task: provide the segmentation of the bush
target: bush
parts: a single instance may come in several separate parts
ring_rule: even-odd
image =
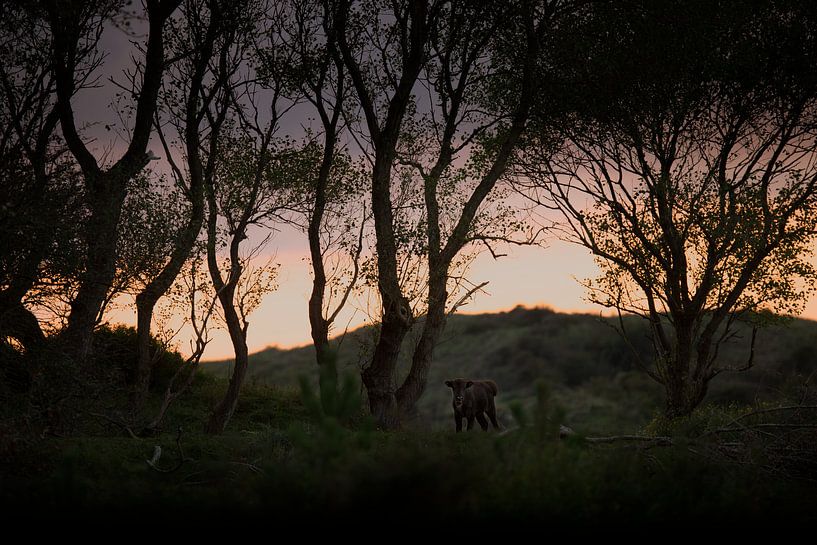
[[[94,332],[94,347],[93,364],[110,369],[115,369],[119,374],[119,379],[123,384],[132,385],[135,380],[138,356],[137,349],[137,330],[133,327],[120,324],[112,325],[104,324]],[[176,371],[182,366],[185,360],[177,351],[170,350],[156,338],[151,337],[151,350],[159,354],[152,371],[150,387],[152,391],[163,391]]]
[[[752,407],[742,404],[733,403],[729,405],[705,404],[700,406],[687,416],[669,419],[662,414],[656,414],[650,422],[644,428],[645,434],[655,436],[665,436],[694,438],[714,429],[729,425],[734,422],[740,417],[752,411]]]

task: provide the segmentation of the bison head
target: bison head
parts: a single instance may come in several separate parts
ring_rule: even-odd
[[[453,403],[455,408],[461,409],[465,398],[465,390],[473,385],[473,381],[462,379],[454,379],[445,381],[446,386],[450,387],[453,392]]]

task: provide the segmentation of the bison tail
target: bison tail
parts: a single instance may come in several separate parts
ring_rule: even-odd
[[[496,384],[493,380],[486,380],[485,382],[486,384],[492,392],[493,396],[496,396],[498,392],[498,388]]]

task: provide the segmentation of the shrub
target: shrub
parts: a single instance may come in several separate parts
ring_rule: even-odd
[[[104,324],[95,331],[93,364],[117,370],[122,383],[131,385],[135,379],[138,355],[137,350],[137,330],[133,327],[120,324],[112,325]],[[151,341],[151,350],[159,355],[153,367],[150,387],[154,391],[163,391],[174,374],[184,362],[183,356],[176,351],[168,349],[161,341],[152,336]]]

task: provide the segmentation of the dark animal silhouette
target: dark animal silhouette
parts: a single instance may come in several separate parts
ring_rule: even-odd
[[[484,432],[488,430],[488,425],[484,412],[488,415],[495,429],[499,429],[496,417],[494,398],[498,391],[496,383],[491,380],[452,379],[444,382],[453,392],[453,402],[454,416],[457,432],[462,431],[462,419],[467,418],[467,430],[471,430],[475,419],[479,422]]]

